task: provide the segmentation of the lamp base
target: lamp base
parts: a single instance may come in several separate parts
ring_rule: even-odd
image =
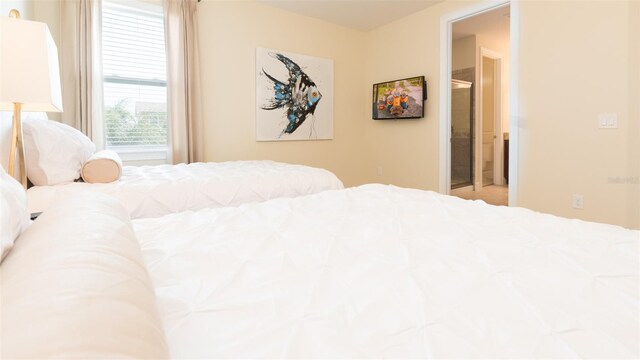
[[[20,169],[20,182],[26,190],[27,187],[27,182],[25,158],[23,143],[23,137],[21,117],[21,111],[22,103],[14,103],[12,137],[8,169],[8,174],[15,177],[15,168],[16,152],[18,153],[18,157]]]

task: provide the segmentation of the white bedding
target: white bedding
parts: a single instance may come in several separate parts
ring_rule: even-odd
[[[121,202],[132,218],[156,217],[175,212],[213,207],[232,206],[282,197],[293,197],[333,189],[341,189],[344,184],[332,173],[324,169],[269,161],[231,161],[233,162],[201,163],[134,167],[125,165],[120,181],[104,184],[91,184],[78,182],[52,186],[34,186],[27,191],[30,212],[43,212],[62,200],[86,191],[95,191],[112,195]]]
[[[556,217],[518,208],[496,207],[428,192],[378,185],[368,186],[230,208],[208,209],[196,212],[173,214],[157,219],[133,220],[134,227],[157,295],[172,358],[336,357],[511,358],[640,358],[639,248],[640,232],[618,227]]]

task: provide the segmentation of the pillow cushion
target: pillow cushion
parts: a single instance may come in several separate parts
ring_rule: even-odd
[[[122,170],[122,161],[116,152],[109,150],[103,150],[93,154],[82,166],[81,171],[81,175],[84,181],[88,183],[109,183],[117,180],[120,178]]]
[[[82,165],[95,152],[95,146],[90,139],[79,131],[67,125],[54,121],[28,117],[23,120],[23,127],[27,175],[30,181],[36,186],[53,185],[70,182],[79,178]]]
[[[19,182],[9,175],[0,166],[0,262],[12,247],[16,238],[30,225],[30,213],[27,206],[27,199],[25,190]]]
[[[158,310],[153,286],[142,258],[141,251],[127,213],[115,199],[104,194],[88,193],[62,202],[40,215],[19,238],[11,252],[2,263],[1,273],[2,357],[39,359],[48,358],[148,358],[159,359],[168,357],[168,349]]]
[[[122,160],[118,154],[114,151],[108,150],[102,150],[92,155],[82,166],[80,173],[84,182],[91,183],[108,183],[113,182],[119,179],[122,172]]]
[[[21,117],[22,121],[35,119],[38,120],[48,120],[48,117],[46,112],[22,112]]]

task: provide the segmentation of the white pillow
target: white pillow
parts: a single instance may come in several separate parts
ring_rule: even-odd
[[[117,180],[120,178],[122,170],[122,160],[116,152],[109,150],[103,150],[93,154],[83,165],[81,171],[81,176],[86,183],[109,183]]]
[[[0,263],[13,245],[17,237],[30,225],[30,213],[27,206],[27,200],[25,190],[20,183],[6,173],[2,167],[0,167]]]
[[[168,359],[168,349],[152,283],[143,260],[139,244],[125,210],[115,199],[104,194],[86,193],[60,203],[44,213],[20,236],[11,252],[2,263],[2,279],[0,291],[2,295],[2,358],[45,359],[53,358],[70,359]]]
[[[22,121],[35,119],[44,120],[48,120],[48,117],[46,112],[22,112],[21,117]]]
[[[80,171],[83,164],[95,152],[95,146],[90,139],[79,131],[67,125],[54,121],[35,118],[24,118],[23,127],[27,176],[33,184],[39,186],[60,184],[74,181],[80,177]]]

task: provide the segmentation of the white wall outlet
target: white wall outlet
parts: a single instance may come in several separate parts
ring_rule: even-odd
[[[618,114],[616,113],[600,113],[598,116],[598,128],[603,129],[617,129],[618,127]]]
[[[378,166],[377,170],[377,174],[378,176],[382,176],[383,174],[383,170],[382,166]]]
[[[572,201],[572,207],[576,209],[583,209],[584,207],[584,196],[580,194],[573,194]]]

